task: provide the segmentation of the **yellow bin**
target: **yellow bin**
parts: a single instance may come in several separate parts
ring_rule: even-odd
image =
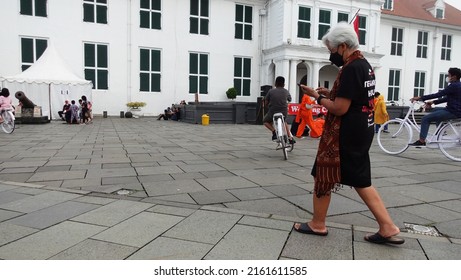
[[[209,125],[209,115],[207,114],[203,114],[202,117],[202,125],[207,126],[205,125]]]

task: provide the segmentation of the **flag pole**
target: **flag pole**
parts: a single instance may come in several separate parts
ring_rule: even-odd
[[[355,13],[353,17],[350,21],[349,23],[350,25],[357,16],[360,11],[360,9],[358,9],[356,13]]]

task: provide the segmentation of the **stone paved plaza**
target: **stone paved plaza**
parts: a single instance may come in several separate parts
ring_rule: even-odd
[[[373,183],[377,187],[397,225],[402,228],[406,243],[400,246],[370,244],[362,239],[365,234],[378,230],[373,217],[353,189],[347,187],[333,195],[328,217],[329,235],[325,237],[303,235],[292,230],[293,222],[305,221],[311,217],[313,180],[310,173],[319,140],[308,138],[300,139],[286,162],[270,140],[270,133],[261,125],[216,125],[211,118],[209,126],[169,121],[158,121],[154,118],[129,119],[111,117],[97,118],[91,125],[68,125],[56,120],[44,125],[19,125],[12,135],[0,134],[0,259],[12,260],[29,259],[115,260],[122,259],[191,259],[196,260],[243,259],[367,260],[382,259],[415,260],[461,259],[461,163],[449,160],[437,149],[410,149],[397,157],[382,153],[375,142],[371,150]]]

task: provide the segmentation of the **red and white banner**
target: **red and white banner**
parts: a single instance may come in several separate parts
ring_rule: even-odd
[[[317,105],[314,105],[311,111],[313,116],[317,116],[319,113],[323,113],[325,116],[327,112],[327,110],[325,107]],[[297,113],[299,110],[299,103],[289,103],[288,106],[288,115],[297,115]]]

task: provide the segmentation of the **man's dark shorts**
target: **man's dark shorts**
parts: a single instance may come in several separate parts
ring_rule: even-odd
[[[281,112],[286,120],[287,116],[287,111],[277,111],[269,109],[269,110],[266,115],[265,115],[263,119],[263,123],[272,123],[273,121],[273,115],[278,112]]]

